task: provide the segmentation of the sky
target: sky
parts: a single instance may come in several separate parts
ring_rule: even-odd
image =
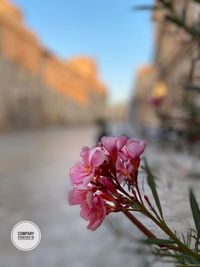
[[[17,5],[21,9],[25,16],[26,23],[32,31],[36,33],[44,46],[61,58],[65,59],[80,55],[84,55],[89,56],[97,60],[100,76],[109,89],[109,102],[114,103],[129,99],[133,92],[135,77],[139,66],[150,63],[152,58],[153,36],[153,31],[150,19],[150,13],[145,11],[133,11],[132,6],[140,4],[151,4],[154,0],[55,0],[12,0],[11,2]]]

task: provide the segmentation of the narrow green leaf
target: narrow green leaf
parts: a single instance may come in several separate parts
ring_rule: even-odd
[[[156,188],[155,178],[152,173],[147,163],[146,159],[144,159],[146,173],[147,175],[147,181],[150,188],[152,192],[152,194],[154,198],[156,205],[162,218],[163,218],[163,215],[161,206],[160,202]]]
[[[190,198],[190,204],[193,217],[194,221],[197,231],[197,233],[200,229],[200,210],[194,194],[191,188],[190,190],[190,194],[189,192]]]
[[[198,254],[200,242],[200,228],[199,231],[198,231],[196,240],[195,245],[195,249]]]
[[[167,244],[169,245],[176,244],[175,241],[171,240],[163,239],[151,238],[147,238],[149,239],[142,240],[142,243],[150,245],[150,244],[154,245],[152,244],[157,245],[163,245]]]
[[[200,267],[200,266],[199,262],[198,264],[185,264],[181,265],[183,264],[179,265],[176,265],[176,267]]]
[[[200,262],[195,259],[192,257],[186,254],[183,254],[184,258],[186,259],[188,263],[193,264],[189,266],[197,266],[195,267],[199,266],[200,267]]]
[[[143,210],[143,206],[138,202],[134,201],[131,203],[131,207],[136,211],[142,211]]]

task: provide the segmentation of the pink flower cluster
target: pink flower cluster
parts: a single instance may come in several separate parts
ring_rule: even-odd
[[[120,211],[127,205],[125,197],[126,192],[121,185],[123,182],[133,187],[137,185],[138,168],[140,164],[140,156],[143,152],[145,148],[145,141],[128,140],[126,136],[122,136],[120,137],[103,137],[98,145],[92,148],[84,147],[81,152],[81,156],[82,160],[75,164],[70,170],[70,178],[73,185],[73,189],[69,194],[69,201],[70,205],[80,205],[81,209],[80,216],[89,222],[88,229],[94,230],[100,226],[106,215],[112,212]]]

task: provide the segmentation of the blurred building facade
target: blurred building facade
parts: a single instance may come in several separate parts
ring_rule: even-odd
[[[153,61],[151,65],[143,67],[139,69],[134,90],[135,93],[132,106],[132,111],[137,122],[141,124],[143,127],[158,128],[159,126],[159,120],[157,115],[156,109],[152,107],[151,99],[159,100],[154,103],[158,104],[160,99],[163,100],[162,106],[160,111],[170,114],[170,116],[179,117],[183,116],[183,111],[178,104],[183,95],[184,86],[188,83],[192,60],[196,52],[196,50],[193,44],[187,34],[179,29],[171,23],[167,22],[165,18],[167,11],[162,9],[158,9],[152,13],[152,18],[154,25],[154,33],[155,39],[154,44]],[[173,0],[172,3],[178,15],[185,13],[185,18],[188,24],[191,24],[199,18],[200,11],[198,3],[196,4],[191,0]],[[155,4],[159,1],[155,0]]]
[[[107,114],[106,118],[111,122],[123,122],[127,120],[128,112],[128,106],[126,101],[122,101],[120,102],[112,103],[108,106],[107,110]]]
[[[136,76],[136,81],[134,89],[134,93],[133,100],[131,104],[130,117],[131,122],[134,126],[135,129],[138,130],[142,128],[153,127],[157,127],[158,123],[155,112],[150,105],[149,100],[150,100],[150,96],[154,83],[156,79],[156,70],[154,66],[152,65],[144,65],[139,68],[137,73]]]
[[[91,122],[102,117],[106,104],[107,89],[98,76],[98,72],[96,62],[92,59],[84,56],[76,57],[68,61],[64,61],[58,58],[41,45],[38,39],[26,26],[23,20],[23,16],[20,10],[8,1],[4,0],[0,0],[0,129],[7,129],[19,127],[30,127],[61,123],[78,123]]]

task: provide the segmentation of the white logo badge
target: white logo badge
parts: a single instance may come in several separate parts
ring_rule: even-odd
[[[39,227],[34,223],[30,221],[21,221],[14,226],[11,232],[11,240],[14,246],[18,249],[24,251],[28,251],[32,250],[38,246],[41,240],[41,233]]]

